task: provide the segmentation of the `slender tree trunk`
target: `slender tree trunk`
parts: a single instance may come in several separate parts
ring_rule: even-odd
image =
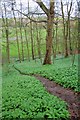
[[[24,62],[24,44],[22,34],[22,15],[21,13],[20,20],[20,36],[22,49],[22,59]],[[20,3],[21,11],[22,13],[22,3]]]
[[[16,27],[16,38],[18,51],[18,56],[20,63],[21,61],[20,49],[18,37],[17,25]]]
[[[78,10],[78,54],[80,54],[80,0],[79,3],[77,0]],[[80,59],[80,55],[79,56],[79,61]],[[80,70],[80,69],[79,68],[79,70]],[[80,74],[79,73],[79,75],[80,75]]]
[[[43,24],[40,24],[39,31],[39,35],[40,47],[41,48],[41,25]],[[42,59],[41,50],[40,48],[40,59],[42,65]]]
[[[55,55],[54,44],[53,39],[54,41],[55,30],[53,28],[53,34],[52,45],[52,52],[53,58],[53,62],[54,64]]]
[[[63,6],[62,0],[61,1],[61,9],[62,13],[63,25],[63,34],[64,42],[63,42],[65,46],[65,57],[69,56],[68,55],[68,51],[67,40],[68,35],[67,37],[68,33],[68,24],[65,23],[64,15]]]
[[[20,50],[18,37],[18,32],[17,27],[15,14],[13,8],[13,4],[12,6],[13,13],[15,24],[16,34],[16,38],[18,51],[18,56],[20,63],[21,61]]]
[[[38,53],[39,59],[41,59],[41,55],[40,46],[39,33],[38,27],[36,22],[36,27],[37,37],[37,41]]]
[[[55,54],[55,59],[56,57],[57,50],[58,44],[58,23],[56,26],[56,43]],[[58,21],[58,18],[57,19]]]
[[[22,32],[22,27],[20,25],[20,36],[22,49],[22,59],[24,62],[24,48],[23,43]]]
[[[68,57],[68,42],[67,44],[68,36],[68,21],[66,21],[66,25],[65,38],[65,57]]]
[[[68,18],[68,30],[69,42],[69,46],[70,54],[72,54],[72,50],[71,43],[71,38],[70,33],[71,35],[70,30],[70,14],[72,6],[72,0],[71,0],[70,7],[69,11],[68,12],[69,4],[67,4],[67,8]]]
[[[7,58],[8,63],[10,63],[10,54],[9,41],[9,31],[8,24],[8,20],[6,12],[6,7],[4,3],[5,15],[5,27],[6,39],[6,46]]]
[[[24,48],[22,35],[22,28],[20,24],[20,36],[22,49],[22,59],[24,62]]]
[[[6,38],[7,42],[6,40],[7,44],[6,48],[7,54],[7,58],[9,64],[10,62],[10,57],[9,44],[9,35],[8,37],[9,33],[7,28],[6,30]]]
[[[80,18],[78,18],[78,54],[80,54]]]
[[[70,53],[72,56],[72,52],[71,41],[71,37],[70,26],[70,18],[68,22],[69,26],[69,45]]]
[[[31,44],[32,54],[32,58],[34,61],[34,48],[33,37],[33,33],[32,26],[32,22],[30,22],[30,26],[31,38]]]
[[[26,42],[27,51],[28,57],[29,62],[30,61],[30,57],[29,48],[28,42],[27,35],[26,27],[24,27],[25,36]]]

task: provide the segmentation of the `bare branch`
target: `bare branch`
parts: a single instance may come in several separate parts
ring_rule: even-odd
[[[32,19],[29,15],[30,14],[26,14],[18,10],[13,10],[18,12],[19,12],[19,13],[24,15],[25,16],[30,20],[33,22],[35,22],[39,23],[43,22],[47,23],[47,20],[38,20],[40,21]],[[58,23],[56,22],[52,22],[56,25]]]
[[[48,10],[46,6],[45,6],[41,0],[37,0],[35,1],[45,13],[48,17]]]

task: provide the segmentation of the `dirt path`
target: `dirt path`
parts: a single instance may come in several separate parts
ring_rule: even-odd
[[[61,86],[57,84],[53,81],[50,81],[50,80],[40,76],[41,75],[33,75],[29,74],[31,75],[22,72],[18,69],[15,67],[14,67],[20,74],[25,75],[33,76],[37,79],[40,80],[43,85],[49,93],[54,95],[60,98],[68,103],[68,109],[70,113],[70,120],[80,120],[80,93],[77,93],[72,90],[64,88]]]
[[[68,103],[68,107],[71,117],[71,119],[69,120],[80,120],[80,112],[79,107],[80,109],[80,102],[79,104],[80,100],[79,97],[80,99],[80,94],[78,93],[76,93],[69,89],[64,88],[54,82],[49,80],[49,79],[44,78],[38,75],[34,75],[35,77],[36,78],[41,81],[44,86],[49,93],[58,96],[56,97],[60,97],[60,98]]]

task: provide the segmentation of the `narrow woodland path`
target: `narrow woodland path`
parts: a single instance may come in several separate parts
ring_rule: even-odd
[[[56,97],[60,97],[60,98],[68,103],[68,109],[70,113],[71,117],[71,119],[69,120],[80,120],[80,109],[79,111],[80,107],[80,98],[79,100],[80,96],[80,93],[76,93],[73,91],[69,89],[64,88],[61,86],[57,84],[53,81],[49,81],[51,80],[45,78],[38,75],[34,75],[35,77],[36,78],[41,81],[43,85],[44,85],[46,89],[49,93],[58,96]]]
[[[61,86],[57,84],[53,81],[50,81],[49,79],[42,77],[39,75],[31,75],[29,76],[33,76],[37,79],[40,80],[43,85],[49,93],[54,95],[60,98],[68,103],[68,109],[70,113],[70,120],[80,120],[80,93],[77,93],[72,90],[65,88],[64,88]],[[28,75],[30,74],[26,74],[22,72],[18,69],[15,67],[14,68],[18,71],[19,71],[20,74],[24,75]]]

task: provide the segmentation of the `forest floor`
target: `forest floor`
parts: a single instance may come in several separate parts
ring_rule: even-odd
[[[62,64],[63,66],[61,66],[62,68],[60,68],[60,66],[58,66],[59,70],[58,69],[56,70],[56,68],[54,67],[53,69],[52,66],[50,67],[50,66],[48,66],[46,68],[41,68],[38,66],[38,68],[36,66],[33,66],[33,68],[30,70],[30,66],[29,66],[29,69],[28,66],[25,64],[25,68],[24,69],[22,67],[23,66],[23,62],[21,66],[19,66],[18,65],[16,66],[18,69],[17,69],[20,72],[20,74],[23,74],[23,75],[30,75],[30,76],[34,76],[36,78],[41,81],[42,84],[43,84],[43,86],[46,88],[47,91],[51,94],[56,96],[67,102],[68,105],[68,109],[70,114],[70,118],[71,120],[79,120],[80,119],[80,116],[79,115],[80,115],[80,111],[79,108],[80,108],[80,92],[77,92],[76,89],[73,88],[76,88],[76,86],[75,85],[78,85],[76,84],[77,83],[77,81],[75,82],[76,79],[77,79],[77,77],[75,77],[75,74],[77,76],[77,72],[76,72],[77,70],[75,69],[76,67],[74,66],[74,67],[71,67],[69,69],[67,67],[68,65],[67,64],[68,64],[68,61],[70,62],[68,58],[68,61],[65,61],[64,64],[61,62],[61,63],[59,63],[59,65]],[[63,79],[63,81],[62,84],[60,83],[61,80],[60,79]],[[56,80],[58,80],[59,79],[60,81],[57,82]],[[66,87],[62,85],[66,84]],[[31,71],[31,73],[29,73],[29,70]],[[70,85],[70,87],[68,87],[68,85]],[[55,65],[57,67],[57,64]],[[66,67],[63,67],[63,66],[66,66]],[[38,70],[40,68],[41,70]],[[60,73],[60,71],[63,71]],[[61,59],[60,61],[62,61]],[[55,72],[54,70],[56,70]],[[55,78],[54,76],[56,76]],[[64,80],[63,78],[65,78]],[[71,88],[71,86],[73,87]],[[66,88],[67,86],[68,88]],[[62,78],[61,78],[62,75]],[[57,62],[58,63],[58,61]],[[71,64],[69,63],[69,64]],[[71,66],[69,65],[69,66]],[[55,73],[57,73],[55,74]],[[57,79],[55,80],[55,79]],[[69,80],[69,79],[71,79]],[[66,60],[66,59],[65,59]],[[76,63],[75,63],[76,64]],[[19,68],[20,67],[20,68]],[[34,69],[33,68],[34,68]],[[48,69],[47,69],[48,68]],[[67,68],[67,69],[66,68]],[[27,70],[27,71],[26,71]],[[50,71],[49,71],[50,70]],[[53,72],[52,71],[53,71]],[[63,75],[64,74],[64,75]],[[71,81],[71,82],[70,82]],[[70,83],[69,83],[70,82]],[[73,89],[74,89],[74,90]]]
[[[33,74],[35,75],[29,75],[34,77],[38,80],[40,80],[40,81],[46,89],[48,93],[49,92],[51,94],[56,96],[67,102],[68,106],[68,108],[70,115],[70,120],[80,120],[80,93],[78,92],[76,92],[69,88],[65,88],[53,81],[51,81],[48,79],[37,74]],[[18,69],[15,68],[19,73],[23,75],[28,75],[24,73],[23,73]]]
[[[75,61],[73,67],[72,64],[72,57],[71,57],[64,59],[55,60],[55,63],[51,65],[41,65],[41,64],[38,59],[35,64],[35,61],[33,61],[28,62],[24,61],[22,63],[16,62],[8,67],[9,66],[4,66],[8,71],[9,72],[5,73],[7,71],[3,71],[3,81],[3,117],[5,117],[5,119],[7,115],[8,118],[13,116],[14,119],[14,117],[18,117],[20,116],[26,118],[26,110],[29,109],[27,114],[31,117],[38,117],[39,119],[39,116],[44,118],[46,114],[47,115],[48,114],[48,118],[52,118],[57,116],[57,118],[62,118],[59,120],[63,120],[64,117],[65,119],[66,120],[70,115],[70,120],[80,120],[80,109],[79,111],[80,105],[80,85],[77,84],[79,83],[78,76],[78,58],[76,55]],[[46,109],[45,111],[41,113],[41,108],[42,110],[44,106]],[[17,96],[20,99],[16,99]],[[33,106],[37,105],[34,108]],[[39,112],[37,113],[36,109]],[[33,102],[35,99],[35,103]],[[17,107],[17,103],[19,104]],[[43,102],[44,104],[44,105],[42,104]],[[41,106],[37,106],[39,105],[41,105]],[[13,107],[13,112],[12,110]],[[70,113],[69,115],[67,114]],[[38,105],[37,104],[38,101]],[[29,103],[29,107],[28,105]],[[19,113],[20,111],[20,115]]]
[[[68,109],[70,113],[71,117],[70,115],[71,119],[72,120],[76,120],[74,119],[79,120],[80,118],[80,99],[79,101],[80,97],[80,93],[77,93],[72,90],[64,88],[61,86],[52,81],[50,81],[50,80],[45,78],[38,75],[35,75],[36,78],[41,81],[44,86],[48,92],[52,94],[58,96],[56,97],[60,97],[60,98],[68,103]]]

